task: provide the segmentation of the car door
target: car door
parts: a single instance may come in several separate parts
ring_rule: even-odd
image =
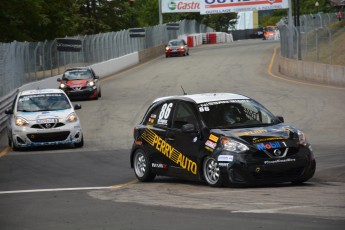
[[[201,153],[201,149],[203,145],[199,130],[201,126],[200,127],[200,122],[197,116],[196,109],[194,108],[192,103],[180,101],[176,104],[171,124],[167,131],[166,139],[167,143],[171,145],[174,148],[173,153],[170,157],[174,164],[170,171],[177,175],[181,177],[190,178],[198,178],[199,167],[200,167],[198,163],[202,157]],[[184,131],[183,127],[188,124],[190,126],[191,123],[194,127],[194,130]]]
[[[169,124],[170,125],[174,107],[174,102],[170,101],[165,101],[158,104],[151,109],[146,115],[145,120],[143,123],[145,128],[142,131],[141,138],[145,141],[144,144],[145,148],[151,159],[152,163],[151,167],[156,170],[167,171],[168,167],[171,163],[169,157],[171,150],[171,146],[166,143],[166,135]]]

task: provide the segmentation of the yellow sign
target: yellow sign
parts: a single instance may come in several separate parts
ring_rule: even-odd
[[[181,153],[161,138],[151,130],[150,129],[146,129],[141,136],[144,140],[154,147],[161,153],[180,166],[190,172],[196,175],[197,173],[197,164]]]
[[[210,134],[209,139],[212,140],[212,141],[217,143],[219,138],[216,136],[212,134]]]

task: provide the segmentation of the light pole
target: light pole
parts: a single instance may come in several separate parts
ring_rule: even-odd
[[[317,8],[317,14],[319,11],[319,2],[317,0],[315,3],[316,10]]]
[[[128,0],[129,2],[129,3],[131,10],[130,26],[132,28],[134,28],[134,7],[133,7],[135,0]]]

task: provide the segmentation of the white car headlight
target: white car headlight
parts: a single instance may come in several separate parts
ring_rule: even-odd
[[[77,117],[76,112],[75,114],[74,112],[70,114],[67,118],[67,122],[76,122],[78,119],[78,115]]]
[[[62,89],[66,88],[66,86],[63,82],[62,84],[61,82],[60,87]]]
[[[302,131],[298,130],[299,144],[303,145],[307,145],[307,142],[306,137],[304,133]]]
[[[244,144],[241,143],[232,139],[228,138],[222,138],[222,141],[223,149],[231,152],[240,153],[249,150],[249,147]]]
[[[18,126],[24,126],[28,124],[27,120],[21,117],[16,117],[15,120],[15,124]]]
[[[90,81],[87,85],[91,87],[95,85],[94,81]]]

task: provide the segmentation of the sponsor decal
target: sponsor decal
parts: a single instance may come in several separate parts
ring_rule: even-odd
[[[219,155],[218,157],[218,161],[232,162],[233,160],[233,155]]]
[[[154,119],[157,117],[156,114],[151,114],[151,116],[150,117]]]
[[[149,129],[145,129],[145,130],[141,136],[145,141],[155,148],[161,153],[175,163],[181,167],[192,173],[196,175],[197,173],[197,164],[193,161],[177,150],[168,143],[166,142],[156,134],[156,133]]]
[[[214,142],[218,142],[219,138],[216,136],[212,134],[210,134],[209,139],[210,140]]]
[[[236,133],[237,136],[241,136],[252,135],[260,134],[268,132],[269,131],[262,129],[258,129],[260,130],[256,130],[243,132]]]
[[[170,13],[189,12],[199,12],[200,10],[200,0],[161,0],[162,2],[162,13]]]
[[[288,158],[288,159],[277,160],[271,161],[264,161],[264,164],[274,164],[281,163],[294,162],[297,160],[295,159]]]
[[[217,144],[209,140],[207,140],[205,144],[207,146],[213,149],[215,149]]]
[[[228,167],[229,163],[221,163],[223,162],[217,164],[219,165],[217,166],[222,167]]]
[[[207,151],[213,152],[215,150],[205,145],[205,149],[209,150]]]
[[[256,146],[259,151],[264,150],[275,149],[280,148],[282,147],[280,143],[276,141],[276,142],[261,143],[257,144],[256,145]]]
[[[166,169],[167,167],[167,165],[166,164],[156,163],[152,163],[151,167],[152,165],[152,168],[157,168]]]
[[[255,139],[253,139],[253,144],[261,142],[265,142],[277,140],[286,140],[286,138],[284,137],[268,137],[270,138]]]

